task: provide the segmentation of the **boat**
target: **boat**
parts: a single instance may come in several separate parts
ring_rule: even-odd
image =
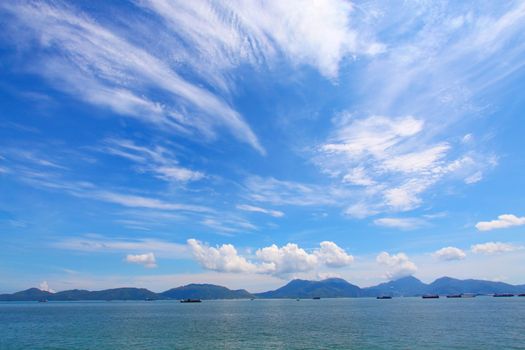
[[[40,303],[46,303],[49,301],[46,299],[41,299],[37,301]]]
[[[155,301],[155,299],[151,298],[145,298],[145,301]]]
[[[439,295],[423,295],[422,298],[425,299],[438,299],[440,298]]]
[[[492,296],[495,297],[514,297],[514,294],[508,293],[496,293]]]
[[[448,298],[462,298],[462,294],[452,294],[450,295],[445,296]]]
[[[525,293],[521,293],[523,294],[519,294],[518,297],[525,297]]]
[[[322,298],[318,296],[316,296],[312,298],[315,300],[319,300]]]
[[[376,299],[381,299],[379,300],[386,299],[392,299],[392,296],[377,296]]]
[[[472,298],[476,297],[476,294],[474,293],[463,293],[462,295],[461,293],[461,298]]]
[[[298,299],[297,297],[296,301],[300,301],[299,297]]]
[[[182,303],[199,303],[203,301],[200,299],[193,299],[187,298],[189,299],[183,299],[179,301]]]

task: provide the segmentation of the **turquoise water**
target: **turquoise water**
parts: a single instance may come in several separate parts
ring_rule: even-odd
[[[501,298],[479,297],[472,299],[449,299],[425,300],[418,298],[400,298],[389,300],[368,299],[270,300],[205,301],[199,304],[183,304],[172,301],[138,302],[92,302],[0,303],[0,349],[237,349],[487,349],[525,349],[525,298]]]

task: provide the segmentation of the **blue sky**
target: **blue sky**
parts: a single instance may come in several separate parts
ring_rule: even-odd
[[[7,292],[34,286],[55,290],[74,288],[99,289],[120,286],[139,286],[158,291],[190,282],[210,282],[257,292],[275,287],[294,277],[316,279],[338,275],[362,287],[411,274],[427,282],[444,275],[525,283],[521,267],[525,261],[525,160],[524,156],[525,2],[341,1],[192,1],[139,0],[126,2],[15,1],[0,5],[2,28],[0,35],[0,292]]]

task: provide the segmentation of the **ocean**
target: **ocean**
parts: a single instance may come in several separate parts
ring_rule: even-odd
[[[525,297],[505,298],[479,297],[470,299],[446,299],[424,300],[420,298],[396,298],[389,300],[379,300],[368,298],[305,300],[221,300],[190,304],[183,304],[173,301],[50,302],[46,303],[26,302],[0,302],[0,350],[27,349],[127,349],[395,349],[525,349]]]

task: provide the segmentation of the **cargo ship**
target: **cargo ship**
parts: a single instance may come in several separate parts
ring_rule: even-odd
[[[422,298],[425,299],[439,299],[439,295],[423,295]]]

